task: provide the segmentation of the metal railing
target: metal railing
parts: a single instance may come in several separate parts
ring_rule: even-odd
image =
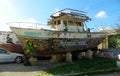
[[[9,25],[11,27],[26,28],[31,29],[50,29],[50,26],[43,24],[36,23],[28,22],[8,22],[7,25]]]

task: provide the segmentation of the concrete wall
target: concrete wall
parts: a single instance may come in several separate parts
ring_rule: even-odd
[[[7,42],[7,38],[13,39],[12,40],[12,42],[16,44],[19,44],[19,41],[15,35],[16,34],[11,33],[13,32],[0,31],[0,44],[6,44]],[[9,35],[9,36],[8,37],[8,35]]]

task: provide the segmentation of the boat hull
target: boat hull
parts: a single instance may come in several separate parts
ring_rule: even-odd
[[[28,46],[27,42],[29,41],[33,43],[34,47],[35,47],[37,52],[35,52],[43,55],[44,54],[53,54],[60,53],[71,52],[76,51],[80,52],[85,51],[89,49],[93,49],[97,47],[102,41],[105,37],[105,33],[97,33],[99,32],[94,33],[82,32],[84,33],[78,32],[80,33],[70,32],[63,32],[55,31],[35,29],[29,29],[17,28],[11,27],[12,30],[16,35],[22,44],[22,45],[25,51],[26,49],[27,51],[27,46]]]
[[[89,49],[93,49],[97,47],[99,43],[100,44],[102,40],[103,39],[98,38],[88,39],[76,39],[78,40],[71,39],[67,40],[69,39],[52,39],[54,38],[48,39],[41,39],[26,37],[19,37],[20,41],[22,41],[22,42],[24,49],[27,49],[27,45],[29,45],[25,42],[28,41],[29,41],[33,43],[37,51],[39,51],[40,54],[48,54],[63,53],[68,52],[79,51],[79,52],[88,50]]]

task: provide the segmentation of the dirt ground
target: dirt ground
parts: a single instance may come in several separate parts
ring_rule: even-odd
[[[24,66],[23,64],[9,63],[0,63],[0,76],[38,76],[39,74],[37,73],[41,70],[42,70],[53,67],[61,65],[61,63],[51,63],[48,61],[44,61],[46,60],[42,61],[44,60],[40,61],[39,60],[35,66]],[[63,62],[62,64],[64,64]]]

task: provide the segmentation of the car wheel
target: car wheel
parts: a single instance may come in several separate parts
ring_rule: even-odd
[[[20,63],[23,62],[23,58],[19,56],[17,57],[16,57],[15,61],[16,63]]]

